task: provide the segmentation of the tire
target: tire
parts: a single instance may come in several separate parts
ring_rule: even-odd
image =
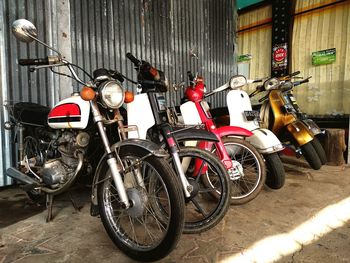
[[[301,150],[304,157],[311,167],[312,168],[315,170],[319,170],[321,168],[322,164],[320,159],[317,153],[312,144],[312,141],[309,142],[301,146]]]
[[[192,147],[182,147],[178,153],[183,166],[185,170],[185,174],[189,182],[194,188],[190,198],[186,198],[185,219],[185,224],[183,233],[189,234],[200,233],[212,228],[218,224],[228,211],[230,200],[230,181],[226,170],[224,166],[218,158],[210,152],[200,149]],[[197,164],[200,168],[196,173],[195,165]],[[185,164],[187,160],[188,166]]]
[[[178,242],[182,232],[184,223],[184,199],[182,189],[178,180],[175,174],[165,159],[159,158],[152,155],[141,160],[139,159],[144,157],[150,153],[142,148],[127,145],[119,148],[119,156],[123,163],[124,167],[129,167],[136,162],[136,166],[128,171],[122,173],[122,174],[129,198],[133,200],[133,206],[128,209],[123,209],[118,202],[112,202],[119,199],[111,175],[109,167],[106,163],[101,170],[97,192],[99,211],[102,222],[109,236],[118,248],[131,258],[140,261],[153,261],[158,260],[168,255],[175,247]],[[135,174],[140,172],[144,183],[144,187],[137,183]],[[167,216],[159,217],[159,209],[166,209]],[[162,188],[157,189],[153,188],[157,185]],[[146,244],[148,240],[151,244]],[[154,204],[158,205],[156,208]]]
[[[312,145],[314,148],[316,152],[317,153],[322,165],[326,164],[327,162],[327,157],[324,149],[319,140],[315,137],[313,137],[315,138],[311,141]]]
[[[264,155],[267,173],[266,176],[266,181],[265,183],[269,188],[274,189],[279,189],[283,187],[285,183],[285,172],[283,164],[278,154],[279,153],[271,153],[273,154],[268,154]]]
[[[225,137],[223,140],[224,145],[231,159],[236,162],[240,164],[242,171],[238,171],[240,172],[239,178],[230,178],[231,184],[231,205],[241,205],[246,203],[254,199],[261,191],[266,180],[266,167],[263,159],[259,152],[248,142],[238,138],[229,137]],[[247,156],[250,159],[246,159]]]

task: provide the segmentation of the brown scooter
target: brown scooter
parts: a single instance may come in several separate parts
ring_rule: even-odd
[[[249,96],[251,97],[261,92],[267,91],[268,93],[258,101],[263,103],[260,110],[261,127],[271,129],[281,141],[294,148],[298,154],[302,154],[312,168],[316,170],[321,168],[322,164],[320,159],[312,144],[314,137],[312,132],[302,121],[298,119],[295,109],[288,98],[288,95],[283,92],[287,89],[290,82],[285,82],[281,81],[276,78],[272,78],[265,81],[263,85],[257,87],[255,91]],[[304,82],[309,82],[307,78]],[[295,74],[291,74],[292,77]]]

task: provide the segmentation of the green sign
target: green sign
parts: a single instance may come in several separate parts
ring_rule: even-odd
[[[261,2],[265,1],[263,0],[237,0],[236,3],[237,9],[240,10],[242,9],[258,3]]]
[[[245,54],[243,55],[239,55],[237,59],[237,62],[241,62],[250,61],[252,57],[252,55],[250,54]]]
[[[336,48],[331,48],[333,49],[328,49],[315,52],[312,52],[312,64],[315,65],[323,65],[332,63],[336,61]]]

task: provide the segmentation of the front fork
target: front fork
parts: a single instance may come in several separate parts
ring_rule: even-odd
[[[184,192],[186,198],[190,198],[191,196],[191,192],[193,191],[193,187],[188,181],[184,172],[184,171],[178,152],[178,147],[176,142],[172,134],[172,132],[171,128],[167,126],[164,126],[160,129],[162,129],[163,136],[165,137],[169,151],[171,155],[174,162],[175,169],[180,178],[180,180],[182,184]]]
[[[96,102],[94,101],[90,101],[90,103],[92,110],[94,122],[97,124],[101,138],[105,148],[105,150],[107,154],[107,162],[111,170],[113,180],[115,184],[118,194],[120,198],[120,201],[125,208],[129,208],[130,206],[129,198],[128,198],[124,185],[124,183],[120,174],[117,164],[117,160],[111,150],[109,142],[103,123],[103,118],[99,110]]]

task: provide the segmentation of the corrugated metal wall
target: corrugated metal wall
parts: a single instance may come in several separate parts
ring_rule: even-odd
[[[126,59],[125,54],[130,51],[137,57],[147,60],[165,72],[171,83],[187,81],[186,71],[198,72],[204,76],[209,90],[225,83],[236,70],[234,66],[234,29],[235,25],[234,4],[232,0],[219,0],[215,1],[207,0],[173,0],[169,1],[157,0],[140,0],[136,1],[120,0],[93,0],[89,1],[79,0],[71,0],[73,57],[74,62],[91,71],[99,67],[107,67],[116,69],[136,80],[136,75],[131,62]],[[223,94],[211,99],[215,106],[225,104],[225,96]],[[168,93],[172,100],[178,103],[182,93]],[[190,57],[191,51],[197,54],[198,59]],[[133,88],[129,82],[129,89]]]
[[[1,121],[0,126],[1,142],[1,146],[0,150],[2,154],[0,161],[0,186],[11,183],[10,179],[2,173],[10,165],[12,157],[13,138],[11,132],[4,130],[3,125],[8,118],[7,110],[5,108],[4,104],[12,104],[19,101],[26,101],[39,103],[45,105],[52,105],[55,99],[53,75],[46,70],[40,72],[30,73],[27,67],[20,67],[17,62],[17,58],[40,57],[46,56],[47,52],[43,46],[33,43],[29,44],[19,43],[11,33],[11,25],[13,21],[19,18],[25,18],[31,20],[37,26],[40,38],[49,43],[53,43],[52,34],[52,18],[49,11],[53,9],[52,1],[42,0],[31,1],[21,0],[16,1],[10,0],[2,0],[0,6],[0,27],[1,71],[0,75],[1,79]]]
[[[25,18],[32,21],[38,28],[39,38],[57,47],[61,37],[67,38],[66,34],[70,34],[72,45],[72,60],[90,72],[99,67],[114,68],[135,79],[135,73],[131,63],[125,59],[126,52],[131,52],[135,55],[151,62],[164,71],[171,82],[187,81],[186,71],[190,69],[203,75],[210,90],[226,82],[232,74],[236,73],[234,57],[234,43],[235,15],[234,0],[174,0],[168,1],[154,0],[52,0],[0,0],[0,75],[1,103],[21,101],[29,101],[51,106],[59,99],[59,95],[70,91],[70,87],[65,86],[51,72],[46,70],[30,73],[26,67],[18,67],[17,58],[42,57],[48,54],[45,48],[35,43],[27,44],[20,43],[11,35],[10,26],[16,18]],[[2,104],[0,131],[0,187],[11,182],[2,172],[10,165],[12,141],[8,132],[3,129],[3,123],[9,118]],[[224,105],[225,99],[224,94],[211,99],[215,106]],[[62,32],[58,28],[58,23],[72,25]],[[172,95],[170,99],[178,101],[182,95],[182,94]],[[71,10],[69,14],[56,10],[57,6],[66,10]],[[197,54],[199,59],[191,58],[191,51]],[[68,23],[59,19],[71,19]],[[74,88],[78,90],[78,85],[74,84]],[[129,89],[135,88],[127,84]]]
[[[311,114],[321,115],[326,114],[339,114],[350,113],[350,13],[350,1],[341,3],[300,15],[296,15],[294,19],[292,61],[292,68],[295,70],[300,70],[305,77],[310,75],[312,78],[308,84],[295,89],[295,93],[298,101],[303,110]],[[314,66],[311,62],[311,58],[312,52],[327,49],[336,47],[336,60],[333,64]],[[296,13],[323,5],[332,3],[336,1],[323,0],[305,1],[298,0],[296,6]]]

